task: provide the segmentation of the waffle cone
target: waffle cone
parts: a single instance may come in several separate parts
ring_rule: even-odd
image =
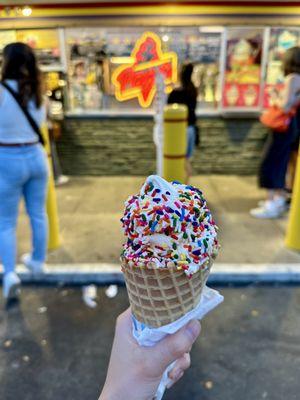
[[[208,277],[210,269],[210,264],[201,269],[188,278],[183,270],[177,270],[175,267],[171,268],[150,269],[143,266],[134,266],[122,259],[122,268],[124,275],[132,312],[136,319],[150,327],[156,328],[174,322],[197,306],[200,300],[202,290]]]

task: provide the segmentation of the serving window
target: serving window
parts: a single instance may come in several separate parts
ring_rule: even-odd
[[[22,41],[34,48],[41,68],[45,74],[47,93],[51,100],[64,102],[64,107],[70,114],[101,113],[141,113],[153,111],[155,95],[151,97],[149,93],[156,84],[150,73],[145,73],[142,83],[139,74],[129,76],[129,80],[122,81],[125,96],[118,95],[115,76],[122,67],[132,69],[134,73],[139,72],[145,67],[169,71],[169,79],[165,79],[165,92],[169,93],[178,82],[178,73],[183,63],[192,61],[194,65],[193,81],[198,91],[197,113],[256,113],[271,104],[273,94],[282,88],[284,76],[282,69],[282,56],[288,48],[300,45],[300,28],[296,27],[204,27],[193,27],[109,27],[103,28],[89,27],[49,29],[30,29],[0,30],[0,65],[3,48],[6,44],[17,41]],[[133,52],[147,31],[158,40],[157,45],[167,61],[150,63],[156,53],[148,49],[142,54],[139,66],[134,65]],[[141,95],[128,95],[129,91],[136,93],[136,86],[149,85]],[[176,58],[176,72],[174,68],[174,53]]]
[[[268,50],[266,76],[263,94],[263,106],[267,107],[271,105],[273,96],[277,91],[282,89],[284,78],[284,72],[282,66],[282,59],[286,50],[292,47],[300,45],[300,28],[295,28],[282,27],[278,28],[273,28],[269,29],[269,37]]]
[[[257,110],[260,108],[261,90],[262,64],[264,28],[248,28],[228,28],[226,38],[225,68],[224,75],[224,79],[222,95],[222,106],[224,110],[230,111]]]
[[[63,31],[60,29],[26,29],[22,30],[0,30],[0,62],[2,59],[3,48],[8,44],[14,42],[22,42],[27,44],[34,49],[41,69],[45,71],[54,71],[58,70],[61,71],[64,69],[65,59],[63,44]]]
[[[222,28],[213,30],[195,27],[180,28],[172,27],[157,27],[152,29],[138,28],[83,28],[66,29],[65,32],[68,66],[69,110],[78,112],[82,111],[113,110],[142,110],[141,104],[137,98],[129,98],[124,101],[117,100],[116,89],[112,78],[116,69],[123,65],[129,65],[132,61],[132,53],[138,41],[148,29],[159,38],[162,52],[168,54],[172,52],[176,53],[177,59],[176,69],[179,71],[182,64],[189,61],[195,64],[193,80],[198,90],[198,107],[214,109],[218,107],[221,98],[220,83],[220,61]],[[177,82],[177,72],[176,80],[171,83],[167,83],[165,89],[169,93]],[[146,102],[148,110],[153,108],[153,102]]]

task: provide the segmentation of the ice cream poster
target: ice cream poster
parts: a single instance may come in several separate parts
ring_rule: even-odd
[[[259,102],[261,67],[262,41],[262,32],[253,30],[250,32],[246,29],[234,29],[229,32],[229,36],[227,44],[227,50],[225,76],[223,90],[223,107],[243,107],[248,108],[257,107]]]
[[[131,62],[127,64],[119,66],[113,73],[112,78],[112,82],[115,88],[115,95],[118,101],[124,101],[136,98],[142,107],[150,107],[157,91],[156,84],[156,74],[162,74],[165,86],[176,83],[177,79],[177,55],[173,52],[163,52],[161,46],[161,40],[154,32],[145,32],[137,41],[131,55]]]

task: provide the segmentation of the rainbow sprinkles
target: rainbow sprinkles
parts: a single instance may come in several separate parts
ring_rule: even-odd
[[[206,201],[201,191],[195,187],[174,182],[169,183],[157,175],[148,177],[139,194],[132,196],[126,201],[124,215],[121,221],[127,240],[123,247],[121,258],[125,259],[131,266],[151,268],[176,268],[180,270],[184,270],[187,275],[191,276],[200,269],[205,267],[212,257],[214,258],[218,250],[217,233],[218,229],[207,206]]]

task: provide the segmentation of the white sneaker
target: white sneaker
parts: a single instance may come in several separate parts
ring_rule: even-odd
[[[7,300],[15,298],[17,298],[20,292],[20,289],[21,281],[17,274],[14,272],[9,272],[9,273],[3,275],[3,297]]]
[[[251,210],[250,215],[256,218],[265,219],[273,219],[278,218],[282,216],[286,210],[286,205],[285,198],[283,197],[279,197],[279,196],[272,200],[268,200],[263,203],[262,206]]]
[[[36,261],[32,259],[31,254],[28,253],[21,256],[21,260],[22,262],[28,270],[34,274],[39,274],[43,273],[44,265],[45,264],[39,261]]]

